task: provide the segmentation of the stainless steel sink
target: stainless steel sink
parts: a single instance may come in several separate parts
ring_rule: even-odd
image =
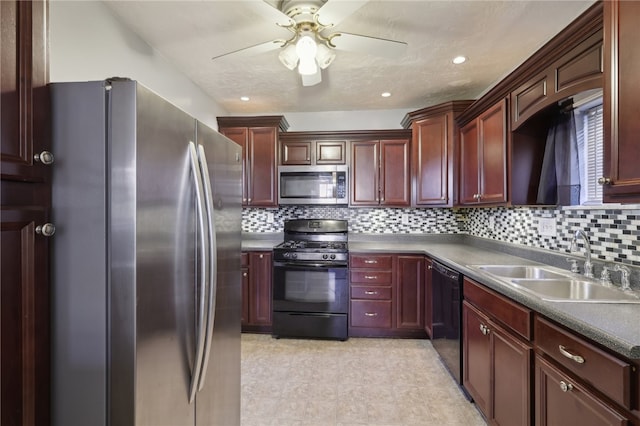
[[[559,273],[553,272],[544,267],[525,265],[479,265],[477,268],[487,273],[501,277],[519,279],[548,279],[567,278],[567,276]]]
[[[566,279],[515,279],[511,280],[512,284],[536,295],[544,300],[555,301],[580,302],[605,303],[640,303],[640,298],[631,293],[624,292],[615,288],[607,287],[597,283],[589,281],[565,278]]]
[[[615,287],[607,287],[597,282],[572,273],[555,268],[541,265],[469,265],[470,267],[488,274],[494,278],[514,287],[527,292],[544,300],[558,302],[605,303],[640,303],[640,298],[636,293],[623,291]]]

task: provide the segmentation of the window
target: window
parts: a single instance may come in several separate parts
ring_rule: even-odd
[[[579,151],[581,189],[580,199],[582,205],[598,204],[602,204],[602,186],[597,183],[598,178],[603,175],[603,116],[602,97],[585,103],[575,109],[576,117],[576,129]]]

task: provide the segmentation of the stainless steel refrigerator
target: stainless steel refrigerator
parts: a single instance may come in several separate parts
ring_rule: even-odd
[[[235,425],[240,423],[240,312],[241,148],[138,83],[124,78],[104,81],[52,84],[53,213],[56,231],[52,239],[52,423],[65,426],[132,425]]]

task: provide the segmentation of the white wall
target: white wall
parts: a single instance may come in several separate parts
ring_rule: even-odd
[[[133,78],[209,126],[217,129],[216,117],[229,114],[181,72],[135,34],[122,25],[113,14],[101,1],[58,1],[54,0],[49,3],[50,66],[50,81],[55,82],[100,80],[115,76]]]
[[[100,1],[75,1],[51,0],[49,4],[50,64],[50,81],[55,82],[100,80],[115,76],[131,78],[138,81],[206,124],[217,129],[216,116],[237,115],[228,112],[144,41],[122,24],[109,8]],[[390,110],[309,112],[267,112],[259,115],[284,115],[290,124],[289,131],[364,130],[399,129],[401,121],[409,110]]]

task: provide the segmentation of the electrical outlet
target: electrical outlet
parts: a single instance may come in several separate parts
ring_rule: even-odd
[[[557,235],[557,231],[556,220],[553,218],[539,218],[538,231],[539,235],[544,236],[551,236],[555,237]]]
[[[489,216],[488,221],[488,226],[491,231],[495,231],[495,217],[493,216]]]
[[[409,223],[409,215],[407,214],[402,214],[401,217],[401,223],[405,225],[408,225]]]
[[[274,214],[271,212],[267,212],[266,222],[269,223],[273,223],[274,221]]]

